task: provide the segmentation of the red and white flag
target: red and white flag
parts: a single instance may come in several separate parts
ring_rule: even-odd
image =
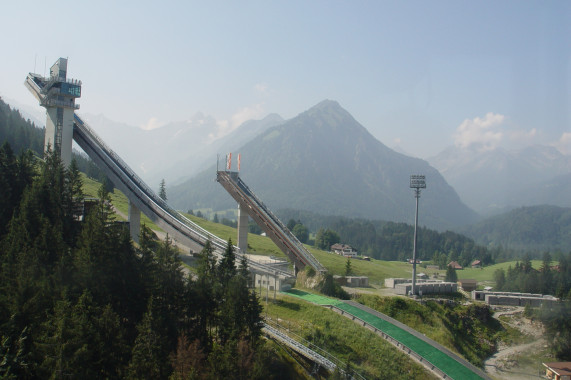
[[[237,168],[239,172],[240,171],[241,161],[241,154],[238,154],[237,164]]]
[[[227,169],[228,171],[231,170],[231,165],[232,153],[229,153],[227,156]]]

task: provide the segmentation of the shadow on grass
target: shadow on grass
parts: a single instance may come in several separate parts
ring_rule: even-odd
[[[284,300],[277,300],[276,303],[277,306],[282,307],[295,311],[299,311],[300,309],[300,305],[296,303],[291,302]]]

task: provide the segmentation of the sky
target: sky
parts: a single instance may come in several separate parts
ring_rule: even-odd
[[[227,133],[247,119],[260,119],[273,112],[290,119],[325,99],[336,100],[381,142],[423,159],[435,155],[448,146],[467,147],[476,145],[482,149],[513,148],[530,144],[550,144],[571,155],[571,1],[338,1],[334,0],[234,1],[44,1],[8,0],[1,5],[0,30],[3,37],[3,58],[0,62],[0,96],[7,101],[40,108],[23,84],[28,71],[44,75],[59,57],[68,57],[68,76],[83,81],[80,114],[102,114],[115,121],[147,129],[158,128],[170,122],[188,120],[200,113],[216,118],[221,133]]]

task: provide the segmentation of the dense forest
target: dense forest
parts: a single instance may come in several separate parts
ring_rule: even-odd
[[[17,155],[30,150],[34,156],[43,157],[44,145],[44,129],[37,126],[31,121],[24,119],[18,110],[12,108],[0,98],[0,145],[6,142],[10,144],[12,150]],[[113,188],[113,184],[85,153],[81,153],[74,150],[72,155],[76,162],[78,169],[89,177],[107,185],[105,186],[110,192]]]
[[[43,154],[44,138],[44,129],[37,126],[32,122],[23,118],[18,110],[13,109],[0,98],[0,144],[4,142],[8,142],[13,150],[16,154],[29,149],[40,156]]]
[[[538,269],[533,269],[529,256],[525,256],[521,262],[517,262],[514,267],[509,266],[507,270],[501,269],[497,269],[494,273],[494,277],[497,290],[531,293],[551,294],[561,298],[565,297],[571,299],[571,253],[567,254],[559,254],[558,261],[554,261],[550,253],[546,252],[543,255],[542,266]]]
[[[302,225],[315,236],[314,240],[309,239],[306,243],[314,245],[318,248],[328,250],[331,244],[339,242],[353,246],[360,254],[383,260],[404,260],[412,257],[414,226],[402,223],[373,220],[355,219],[338,216],[325,216],[305,211],[293,210],[278,210],[277,215],[284,220],[291,220],[288,224],[298,228]],[[450,231],[440,232],[419,226],[418,235],[417,257],[421,260],[431,260],[443,268],[451,261],[457,261],[463,266],[467,266],[477,259],[485,265],[518,259],[522,259],[526,255],[532,259],[541,259],[544,251],[538,251],[535,246],[530,245],[528,250],[524,244],[513,248],[499,244],[492,244],[486,245],[478,244],[475,240],[462,234]],[[554,219],[566,224],[556,223],[555,227],[549,225],[547,221],[542,222],[543,227],[531,228],[534,235],[543,234],[542,229],[557,229],[559,235],[570,235],[565,220],[571,216],[565,209],[555,208],[559,216]],[[551,254],[558,257],[563,251],[556,248]],[[529,221],[529,214],[525,219]],[[521,224],[527,223],[522,220]]]
[[[404,223],[345,218],[338,216],[327,217],[311,213],[288,210],[280,210],[279,215],[290,220],[298,220],[298,224],[304,224],[307,229],[316,233],[313,243],[317,248],[328,250],[331,244],[339,242],[350,245],[358,250],[359,254],[383,260],[404,260],[412,257],[414,227]],[[505,251],[496,249],[491,251],[485,247],[478,245],[471,239],[463,235],[449,231],[439,232],[422,227],[418,228],[418,238],[417,257],[422,260],[432,260],[436,255],[445,257],[446,263],[453,260],[467,266],[475,259],[479,259],[485,264],[489,264],[505,256]]]
[[[247,288],[246,262],[235,267],[235,255],[230,241],[222,259],[217,263],[208,244],[203,250],[196,278],[184,275],[177,251],[168,237],[162,242],[157,242],[148,228],[142,227],[139,247],[134,247],[125,224],[115,222],[108,192],[101,186],[98,201],[85,218],[79,211],[83,196],[81,176],[74,161],[68,170],[63,167],[57,154],[47,154],[45,160],[35,160],[30,152],[16,157],[7,143],[0,148],[0,181],[5,191],[0,210],[0,377],[9,379],[44,378],[174,378],[267,378],[286,376],[287,369],[276,370],[277,363],[261,343],[261,308],[257,296]]]
[[[495,216],[468,227],[463,228],[462,232],[485,245],[501,246],[525,251],[536,252],[559,250],[563,251],[568,250],[571,245],[571,208],[566,208],[546,205],[521,207],[504,214]]]

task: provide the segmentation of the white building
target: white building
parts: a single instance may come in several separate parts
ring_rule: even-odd
[[[345,257],[354,258],[357,256],[357,251],[349,245],[336,243],[337,244],[332,245],[330,250],[334,253]]]

